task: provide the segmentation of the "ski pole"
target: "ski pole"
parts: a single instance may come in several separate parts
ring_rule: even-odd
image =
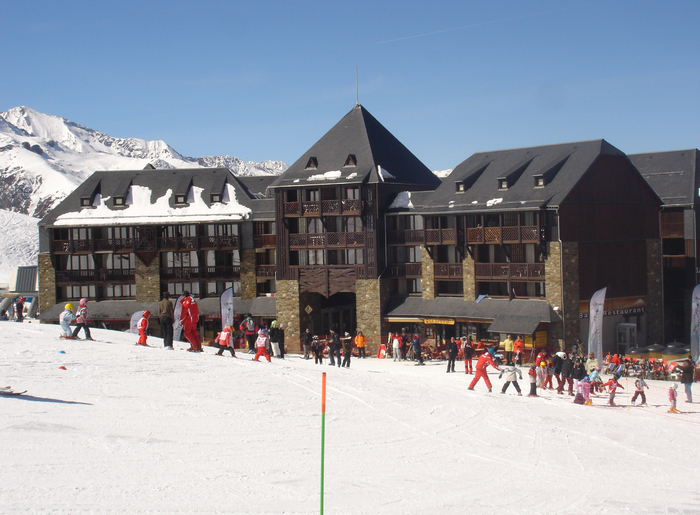
[[[321,425],[322,425],[321,432],[321,450],[320,493],[320,514],[323,515],[324,511],[324,462],[325,440],[325,421],[326,399],[326,373],[322,373],[322,402]]]

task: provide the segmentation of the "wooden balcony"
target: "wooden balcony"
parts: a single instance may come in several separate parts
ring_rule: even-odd
[[[434,263],[434,276],[435,280],[457,280],[462,281],[463,278],[462,265],[461,263]]]
[[[237,235],[220,235],[216,236],[199,236],[199,245],[201,250],[233,250],[238,248],[239,242]]]
[[[541,282],[545,280],[545,267],[543,263],[475,263],[475,281],[493,281],[502,282],[507,280],[533,282]]]
[[[118,282],[134,282],[135,278],[135,269],[120,269],[116,270],[78,270],[56,271],[56,284],[74,284],[95,283]]]
[[[51,249],[54,254],[85,254],[93,252],[93,244],[92,240],[53,240],[52,243]]]
[[[429,245],[455,245],[457,242],[457,230],[454,228],[449,228],[445,229],[424,229],[425,239],[425,243]]]
[[[334,233],[315,233],[293,234],[289,234],[289,242],[290,248],[300,249],[304,248],[308,249],[335,248],[352,248],[363,247],[365,243],[365,234],[362,232],[336,232]]]
[[[362,201],[358,199],[336,199],[332,200],[295,202],[284,202],[283,215],[287,217],[311,216],[316,217],[324,215],[360,215],[362,207]]]
[[[512,227],[480,227],[467,229],[467,244],[496,244],[509,243],[513,244],[518,243],[540,243],[540,232],[538,226],[514,226]]]
[[[660,232],[661,238],[684,238],[684,224],[682,220],[679,222],[666,222],[662,221],[660,225]]]
[[[173,251],[192,250],[196,250],[198,246],[198,237],[194,236],[188,237],[175,236],[173,237],[162,237],[158,238],[158,249],[161,250]]]
[[[254,236],[254,247],[258,249],[263,248],[276,248],[276,234],[258,234]]]
[[[417,230],[408,230],[388,231],[387,236],[388,244],[401,245],[410,244],[419,245],[424,243],[424,230],[421,229]]]
[[[181,281],[200,280],[215,280],[213,279],[230,280],[240,278],[240,266],[209,266],[205,267],[169,267],[160,269],[161,280],[176,280]]]
[[[263,278],[275,278],[276,276],[277,265],[258,265],[256,268],[256,277]]]
[[[397,277],[418,278],[422,276],[422,263],[399,263],[389,265],[388,270],[388,277]]]
[[[135,238],[113,238],[109,239],[98,239],[94,240],[94,252],[99,253],[105,252],[108,253],[118,253],[133,252],[135,248],[136,240]]]

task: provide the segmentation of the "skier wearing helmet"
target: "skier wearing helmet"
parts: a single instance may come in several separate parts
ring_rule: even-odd
[[[74,306],[70,303],[67,303],[63,312],[59,315],[59,319],[60,325],[64,332],[64,334],[60,336],[67,339],[74,339],[69,324],[76,318],[72,311]]]
[[[137,345],[147,346],[147,333],[149,324],[148,320],[151,314],[149,310],[144,310],[142,314],[142,319],[138,322],[137,327],[140,336]]]

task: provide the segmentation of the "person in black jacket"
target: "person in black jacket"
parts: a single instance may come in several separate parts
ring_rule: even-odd
[[[302,336],[302,344],[304,352],[303,359],[310,359],[310,355],[312,340],[312,336],[309,328],[306,328],[305,332]]]
[[[473,372],[472,362],[473,350],[474,352],[471,336],[467,337],[462,337],[463,345],[462,349],[463,353],[463,357],[465,362],[465,374],[472,374]]]
[[[694,362],[689,358],[681,364],[679,368],[681,372],[680,381],[685,387],[685,391],[687,398],[685,402],[692,403],[692,383],[694,382],[695,366]]]
[[[585,365],[584,365],[583,361],[580,357],[575,360],[572,374],[572,378],[574,382],[574,388],[575,390],[578,384],[586,375]]]
[[[284,359],[285,353],[285,330],[286,326],[284,323],[280,323],[282,324],[279,324],[279,341],[280,355],[280,359]]]
[[[318,339],[318,336],[313,336],[312,342],[310,346],[311,351],[314,355],[315,364],[322,364],[324,347],[324,343]]]
[[[337,333],[334,329],[330,329],[330,337],[328,341],[329,349],[330,365],[333,366],[335,365],[335,361],[337,358],[337,366],[341,368],[341,352],[342,346],[339,335]]]
[[[342,340],[343,352],[343,356],[342,367],[346,367],[349,368],[352,355],[353,344],[353,340],[349,333],[345,332],[344,338]]]
[[[448,357],[447,366],[447,373],[455,372],[455,363],[458,353],[458,347],[454,337],[452,337],[446,345],[447,359]]]
[[[564,384],[568,384],[568,391],[569,395],[573,396],[573,380],[572,376],[573,374],[574,364],[564,352],[565,357],[563,360],[561,372],[562,380],[560,384],[557,389],[557,394],[563,394]]]
[[[557,391],[563,389],[563,385],[564,381],[561,376],[561,372],[565,355],[565,352],[556,352],[552,359],[554,370],[554,375],[558,382]]]

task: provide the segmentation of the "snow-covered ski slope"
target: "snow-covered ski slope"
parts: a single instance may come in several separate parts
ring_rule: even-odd
[[[319,512],[321,440],[321,374],[327,372],[325,476],[325,514],[590,513],[699,513],[698,475],[700,422],[699,404],[686,404],[680,387],[679,415],[667,414],[667,383],[650,381],[649,408],[627,407],[634,382],[622,379],[626,391],[617,396],[620,408],[603,408],[604,398],[596,398],[592,407],[572,404],[571,397],[548,394],[541,398],[516,397],[512,387],[505,396],[498,393],[503,382],[493,372],[494,393],[489,394],[482,382],[470,393],[461,362],[455,374],[445,374],[446,362],[428,362],[424,368],[377,359],[353,360],[350,370],[315,365],[294,355],[283,361],[253,363],[250,356],[239,351],[237,359],[215,356],[211,347],[201,354],[163,350],[161,339],[148,338],[153,348],[137,347],[135,335],[92,329],[93,337],[112,343],[58,340],[59,326],[0,322],[0,383],[28,393],[0,399],[0,512],[4,514],[311,514]]]

